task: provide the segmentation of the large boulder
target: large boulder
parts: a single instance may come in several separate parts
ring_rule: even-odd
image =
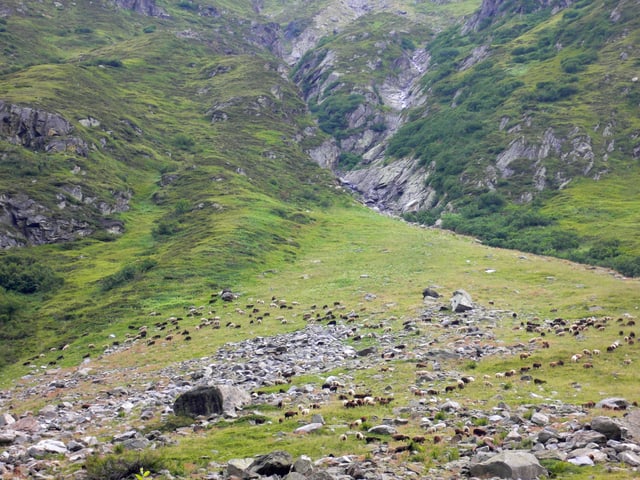
[[[529,452],[521,451],[504,451],[482,462],[470,465],[470,472],[471,476],[484,478],[487,477],[495,477],[511,479],[530,480],[534,480],[542,475],[547,475],[546,469],[541,466],[537,458]]]
[[[601,433],[591,430],[580,430],[571,436],[567,441],[567,446],[572,449],[584,448],[591,443],[599,444],[602,445],[606,444],[607,439],[606,436]]]
[[[607,398],[600,401],[594,406],[597,408],[602,408],[614,410],[624,410],[628,408],[630,404],[626,399],[617,397],[613,397],[611,398]]]
[[[194,418],[201,415],[207,416],[209,415],[234,414],[236,410],[251,402],[251,396],[245,391],[239,388],[225,385],[218,386],[205,386],[197,387],[184,393],[178,397],[174,403],[173,408],[175,414],[187,416]]]
[[[605,435],[608,440],[621,440],[622,436],[622,431],[620,425],[615,421],[611,418],[606,416],[599,416],[593,418],[591,422],[591,429],[604,435]]]
[[[256,458],[249,468],[249,472],[252,473],[267,477],[272,475],[285,476],[291,471],[294,461],[292,456],[287,451],[275,451],[269,454],[260,456]]]
[[[470,295],[466,291],[462,290],[458,290],[454,292],[454,293],[450,301],[451,307],[454,312],[459,313],[465,312],[473,309],[474,308],[472,300]]]

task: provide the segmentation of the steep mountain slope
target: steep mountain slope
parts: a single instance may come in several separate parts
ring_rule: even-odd
[[[351,161],[337,166],[346,181],[364,195],[366,201],[382,209],[405,214],[406,218],[431,224],[440,219],[445,227],[477,236],[491,244],[568,257],[572,259],[615,267],[628,275],[637,275],[639,244],[632,236],[601,234],[606,222],[586,233],[579,227],[589,216],[560,215],[545,206],[560,190],[569,189],[575,211],[588,211],[582,192],[583,179],[620,183],[625,178],[637,176],[638,138],[638,26],[634,2],[486,2],[467,22],[450,27],[426,43],[418,86],[415,77],[408,90],[411,94],[397,121],[380,122],[375,116],[357,130],[338,132],[343,159]],[[335,75],[330,63],[317,63],[306,77]],[[346,108],[344,125],[352,126],[362,119],[359,110]],[[373,137],[369,130],[381,130],[390,126],[392,135]],[[598,196],[608,196],[606,183],[601,183]],[[374,137],[375,148],[366,151],[367,139]],[[613,216],[625,216],[629,209],[623,206]],[[342,96],[359,93],[358,89],[346,88]],[[379,103],[393,109],[394,102],[388,99]],[[370,106],[376,101],[361,100]]]
[[[244,268],[260,266],[267,256],[294,256],[296,229],[311,220],[304,210],[330,204],[336,196],[330,175],[315,165],[304,152],[322,141],[294,87],[283,74],[284,67],[277,58],[258,47],[261,28],[205,10],[199,15],[183,7],[167,8],[161,17],[139,16],[108,3],[54,6],[36,3],[10,11],[3,34],[6,48],[17,52],[7,57],[2,80],[2,174],[3,246],[48,244],[83,238],[85,242],[34,251],[11,250],[4,258],[3,297],[7,312],[2,324],[4,338],[13,340],[2,355],[14,361],[27,331],[54,337],[67,329],[58,320],[106,323],[130,308],[139,308],[144,290],[134,286],[136,296],[119,287],[144,275],[176,281],[191,277],[203,291],[224,284]],[[74,304],[73,308],[58,299],[43,303],[22,298],[15,266],[27,263],[36,271],[48,263],[56,268],[65,298]],[[88,262],[97,262],[95,271],[76,276],[82,245],[102,252]],[[39,309],[35,327],[22,324],[33,312],[26,308],[10,307],[26,301]],[[97,313],[104,310],[104,300],[110,305],[111,317]],[[226,34],[231,20],[237,38]],[[46,295],[39,286],[28,293]],[[82,299],[98,286],[98,294]],[[41,46],[33,47],[34,31]]]

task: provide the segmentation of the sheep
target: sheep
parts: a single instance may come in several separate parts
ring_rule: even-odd
[[[284,415],[285,418],[291,418],[298,415],[298,412],[296,411],[286,411]]]
[[[593,368],[593,364],[591,363],[584,363],[583,366],[583,368],[587,369],[589,368]]]
[[[342,441],[346,441],[347,439],[347,435],[345,434],[341,434],[339,438],[341,442]]]
[[[357,419],[355,420],[349,424],[349,428],[352,429],[354,429],[360,427],[362,424],[363,423],[361,419]]]

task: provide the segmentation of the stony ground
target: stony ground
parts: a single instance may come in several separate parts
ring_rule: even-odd
[[[366,429],[356,422],[342,435],[368,443],[369,455],[294,459],[284,452],[273,452],[273,456],[221,464],[213,463],[199,475],[203,478],[257,477],[318,478],[452,478],[500,475],[506,468],[523,478],[535,478],[543,472],[539,459],[554,459],[580,465],[608,464],[611,469],[640,467],[640,412],[624,398],[602,399],[598,405],[577,406],[556,401],[515,408],[502,404],[488,410],[454,395],[471,382],[496,382],[492,378],[476,379],[441,367],[453,358],[478,359],[495,355],[525,355],[532,345],[505,346],[494,339],[494,325],[511,314],[474,305],[456,314],[447,305],[436,299],[426,301],[421,317],[402,322],[402,329],[388,327],[391,320],[368,325],[353,311],[337,305],[338,315],[319,308],[314,316],[307,315],[305,328],[291,333],[229,343],[210,356],[177,363],[158,371],[112,367],[99,369],[89,362],[74,369],[43,368],[23,378],[15,389],[0,392],[0,471],[2,478],[59,478],[70,464],[82,465],[91,454],[152,448],[175,442],[180,435],[207,428],[223,417],[234,418],[260,410],[261,405],[279,406],[300,419],[296,428],[300,434],[325,427],[321,406],[342,401],[345,409],[394,400],[392,416],[368,420]],[[172,415],[175,399],[201,385],[227,386],[225,401],[245,406],[196,419],[193,425],[172,433],[142,433],[144,426]],[[414,362],[419,369],[408,400],[398,404],[392,397],[359,395],[350,375],[333,376],[329,373],[342,366],[349,371],[384,368],[385,360]],[[423,461],[412,461],[412,452],[428,442],[457,452],[446,461],[428,470]],[[105,349],[104,358],[150,340],[146,333]],[[325,381],[317,385],[293,386],[289,379],[302,375],[316,374]],[[628,411],[622,419],[606,416],[588,417],[589,407]],[[232,328],[207,319],[201,328]],[[536,381],[534,375],[518,372],[521,381]],[[420,435],[404,435],[409,426],[419,427]],[[37,410],[24,410],[23,405],[38,405]],[[433,332],[426,336],[416,336],[417,330]],[[232,392],[244,393],[237,400]],[[65,477],[78,478],[78,471]],[[282,389],[267,388],[282,384]]]

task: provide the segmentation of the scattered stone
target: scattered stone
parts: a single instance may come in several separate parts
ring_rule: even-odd
[[[256,458],[249,468],[249,472],[265,476],[277,475],[282,476],[286,475],[290,472],[293,465],[293,458],[288,452],[282,451],[276,451],[269,454],[260,456]]]
[[[435,290],[431,288],[428,287],[423,290],[422,295],[423,295],[423,299],[427,298],[427,297],[436,299],[440,297],[440,294]]]
[[[323,423],[311,423],[297,428],[294,431],[295,434],[303,434],[308,433],[319,430],[323,427]]]
[[[470,468],[470,472],[472,476],[481,477],[487,477],[496,476],[500,478],[504,478],[526,480],[534,480],[541,476],[547,474],[546,469],[541,466],[537,458],[529,452],[521,451],[504,451],[486,460],[479,463],[472,464]]]
[[[58,440],[47,439],[39,442],[35,445],[35,448],[40,449],[47,453],[53,453],[62,454],[67,452],[68,450],[64,443]]]
[[[12,444],[15,440],[17,436],[16,432],[12,430],[8,430],[6,431],[0,431],[0,445],[8,445]]]
[[[616,410],[623,410],[628,408],[630,404],[626,399],[622,398],[612,397],[614,398],[610,398],[604,399],[596,403],[595,408],[602,408]]]
[[[7,413],[2,413],[4,414],[0,414],[0,427],[2,427],[14,424],[16,421],[13,417],[13,416]]]
[[[591,428],[595,431],[605,435],[607,439],[612,440],[621,440],[622,436],[621,426],[612,419],[612,418],[604,416],[596,416],[591,421]]]
[[[227,478],[244,478],[245,472],[247,472],[254,460],[253,458],[244,458],[242,459],[232,459],[227,462]]]
[[[378,349],[374,346],[370,346],[358,351],[357,352],[357,356],[361,357],[371,355],[376,353]]]
[[[453,411],[457,411],[461,409],[461,404],[455,401],[450,400],[445,402],[438,407],[441,411],[449,412]]]
[[[592,443],[599,444],[601,445],[606,443],[606,437],[602,434],[598,432],[591,430],[581,430],[572,435],[568,442],[569,447],[573,449],[583,448]]]
[[[592,459],[587,456],[581,456],[577,457],[571,458],[567,460],[568,462],[578,466],[594,466],[594,463]]]
[[[313,471],[313,463],[311,459],[307,456],[303,455],[295,461],[292,468],[293,472],[296,472],[303,475],[307,475]]]
[[[548,424],[549,422],[549,417],[546,415],[540,412],[534,412],[531,418],[531,422],[539,426],[544,426]]]
[[[392,435],[397,433],[397,429],[391,426],[387,425],[380,425],[372,427],[368,431],[368,433],[377,434],[388,435]]]
[[[619,457],[620,461],[628,465],[635,467],[640,467],[640,455],[630,451],[620,452]]]
[[[458,290],[454,292],[454,293],[450,301],[452,311],[457,313],[461,313],[466,312],[473,309],[474,307],[471,297],[466,291],[462,290]]]

